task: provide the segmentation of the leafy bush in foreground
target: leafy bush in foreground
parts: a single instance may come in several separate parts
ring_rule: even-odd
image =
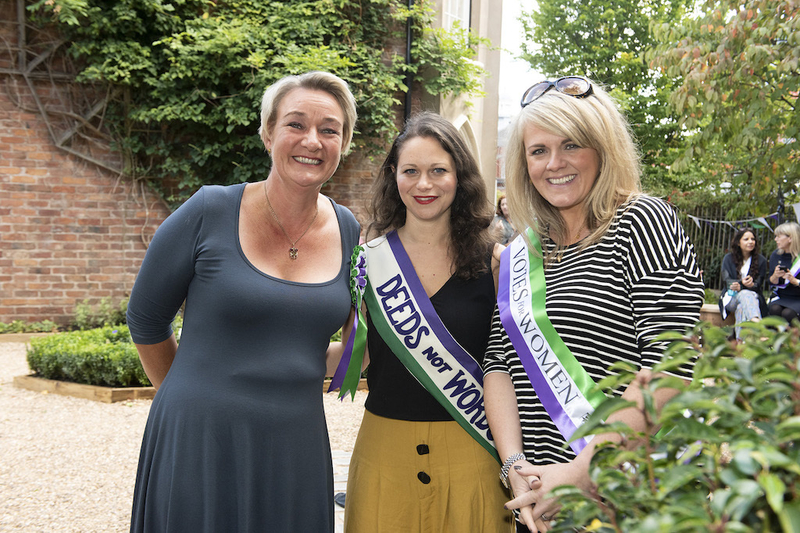
[[[727,340],[729,330],[701,325],[687,336],[671,335],[673,342],[659,370],[668,370],[698,354],[694,377],[690,385],[676,378],[655,379],[644,385],[645,413],[652,426],[658,424],[665,428],[656,438],[628,431],[626,439],[641,439],[638,446],[605,445],[595,454],[590,473],[593,485],[588,494],[569,486],[556,489],[555,493],[564,506],[558,516],[556,531],[635,532],[725,532],[800,531],[800,329],[771,317],[756,324],[748,323],[743,327],[744,343]],[[627,405],[619,399],[608,399],[577,433],[592,434],[604,432],[602,419]],[[675,387],[682,392],[666,405],[658,419],[652,404],[653,392],[660,387]],[[631,382],[633,369],[600,384],[605,390],[620,381]]]
[[[142,367],[135,347],[130,338],[127,326],[117,325],[88,330],[62,333],[31,339],[27,359],[30,368],[37,376],[49,379],[67,381],[91,385],[122,387],[149,386],[150,383]]]

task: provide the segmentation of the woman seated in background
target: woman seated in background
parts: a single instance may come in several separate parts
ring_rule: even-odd
[[[797,256],[800,252],[800,225],[795,222],[786,222],[776,227],[774,233],[778,249],[770,255],[769,267],[771,272],[769,280],[773,289],[774,295],[769,304],[769,315],[780,316],[789,322],[797,318],[800,313],[800,279],[796,276],[800,275],[800,260]]]
[[[720,298],[720,308],[723,319],[731,312],[735,313],[735,326],[736,339],[740,337],[740,328],[738,324],[748,321],[759,321],[766,313],[766,305],[762,293],[763,284],[767,270],[767,260],[760,252],[760,247],[753,229],[745,227],[735,233],[731,243],[731,252],[725,255],[722,262],[721,273],[726,290]]]

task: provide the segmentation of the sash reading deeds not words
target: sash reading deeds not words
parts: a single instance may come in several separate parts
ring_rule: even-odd
[[[376,329],[391,350],[427,391],[432,394],[460,425],[500,463],[484,411],[483,374],[479,364],[450,334],[435,311],[395,231],[367,243],[367,285],[365,300]]]
[[[563,342],[547,317],[545,306],[546,288],[540,244],[536,235],[528,228],[529,239],[539,252],[538,257],[529,252],[521,235],[511,242],[501,255],[498,296],[498,305],[501,320],[536,393],[547,412],[561,433],[568,442],[575,431],[604,399],[604,394],[595,388],[595,383]],[[577,455],[587,445],[592,436],[588,436],[570,443],[572,449]]]

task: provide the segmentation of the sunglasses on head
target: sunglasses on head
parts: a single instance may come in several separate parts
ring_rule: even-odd
[[[585,78],[577,76],[566,76],[553,81],[543,81],[536,84],[527,89],[523,95],[520,103],[522,108],[524,108],[553,88],[564,94],[578,98],[585,98],[592,94],[593,91],[591,83]]]

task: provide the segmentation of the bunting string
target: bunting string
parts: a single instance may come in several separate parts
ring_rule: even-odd
[[[686,216],[690,219],[702,230],[704,223],[707,227],[719,224],[727,225],[734,229],[736,229],[748,223],[757,223],[752,225],[757,227],[761,226],[773,231],[773,228],[769,222],[778,223],[778,213],[776,212],[764,217],[757,217],[730,221],[726,220],[718,220],[708,219],[687,214]],[[798,223],[800,223],[800,202],[791,205],[795,213],[795,217]]]
[[[719,224],[727,225],[734,229],[737,229],[745,224],[756,222],[762,226],[768,228],[771,232],[773,228],[768,219],[774,224],[778,221],[778,216],[777,212],[766,216],[767,217],[757,217],[730,221],[728,220],[716,220],[708,219],[687,214],[686,216],[690,219],[702,230],[704,224],[707,226],[711,226]]]

